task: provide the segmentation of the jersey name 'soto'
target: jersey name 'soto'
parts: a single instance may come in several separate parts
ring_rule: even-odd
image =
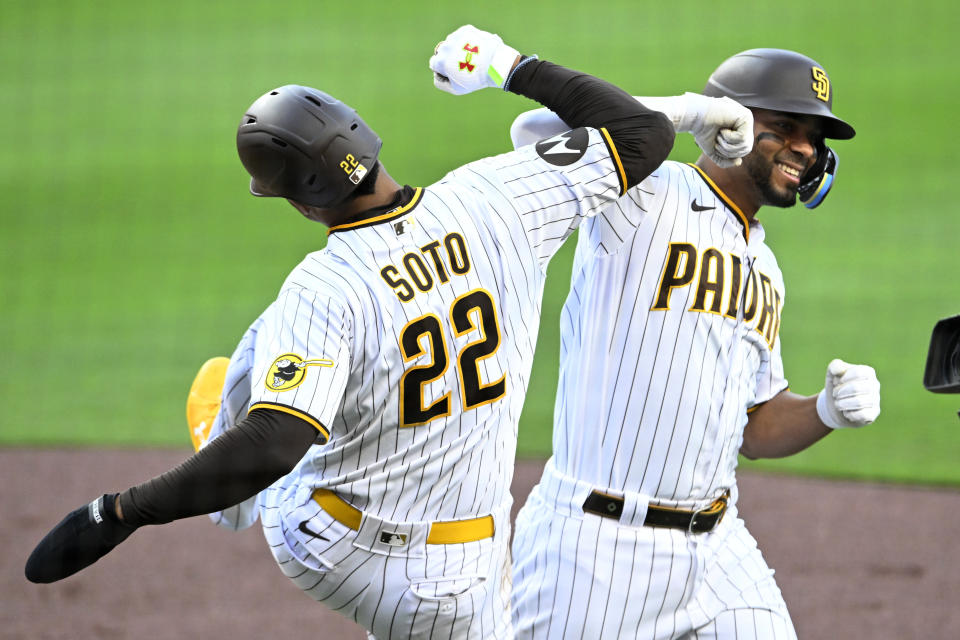
[[[579,131],[577,154],[561,163],[532,147],[466,165],[426,189],[407,188],[404,206],[331,229],[326,249],[308,255],[286,280],[276,301],[252,326],[234,354],[225,385],[224,408],[213,431],[223,431],[247,408],[267,407],[291,412],[316,425],[321,437],[283,484],[282,510],[294,530],[302,518],[297,508],[309,503],[312,489],[328,488],[355,507],[392,521],[410,522],[464,519],[502,510],[508,505],[517,427],[536,343],[547,262],[584,217],[592,216],[622,193],[622,170],[602,131],[586,129]]]
[[[717,496],[735,484],[734,470],[748,410],[786,389],[778,337],[784,297],[783,278],[772,253],[763,242],[763,227],[748,224],[739,209],[695,166],[668,161],[624,197],[581,226],[569,295],[561,317],[562,357],[583,365],[562,368],[555,417],[553,464],[557,470],[603,488],[637,491],[677,507],[702,503],[705,496]],[[611,369],[605,361],[614,354],[621,364]],[[630,322],[636,314],[649,315],[647,323]]]

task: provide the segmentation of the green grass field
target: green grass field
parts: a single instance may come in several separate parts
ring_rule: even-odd
[[[436,41],[464,22],[496,31],[518,49],[605,77],[635,94],[670,95],[699,89],[718,62],[741,49],[769,45],[804,51],[825,65],[835,85],[835,111],[858,129],[857,139],[835,145],[842,159],[838,186],[818,212],[767,210],[760,214],[787,281],[787,297],[781,332],[787,375],[795,392],[815,393],[831,357],[874,364],[883,385],[883,412],[877,424],[861,431],[838,433],[793,459],[749,464],[755,468],[910,482],[960,484],[959,396],[930,395],[921,384],[930,331],[938,319],[960,313],[960,278],[956,273],[960,225],[956,204],[956,107],[960,103],[952,41],[960,10],[947,0],[885,8],[864,0],[842,3],[814,0],[792,8],[768,2],[641,3],[615,0],[596,6],[565,0],[540,5],[498,1],[445,6],[434,3],[197,3],[180,0],[150,4],[7,0],[0,7],[0,107],[5,142],[0,150],[0,337],[0,445],[186,445],[183,400],[198,364],[211,355],[229,354],[247,325],[269,303],[290,267],[324,243],[325,229],[300,218],[283,203],[250,198],[234,146],[235,129],[244,108],[266,90],[287,82],[315,85],[355,105],[385,140],[382,158],[395,179],[414,185],[429,184],[460,163],[507,149],[510,120],[533,103],[493,91],[457,98],[434,90],[426,63]],[[558,348],[557,317],[566,289],[572,243],[552,263],[538,357],[521,429],[521,455],[548,453]],[[679,138],[673,158],[693,160],[697,150],[688,136]]]

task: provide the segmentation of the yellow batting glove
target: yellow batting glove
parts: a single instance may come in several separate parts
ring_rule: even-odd
[[[186,405],[186,413],[190,436],[195,451],[199,451],[207,443],[212,425],[220,407],[222,391],[226,373],[230,360],[221,356],[209,359],[200,368],[190,388]]]

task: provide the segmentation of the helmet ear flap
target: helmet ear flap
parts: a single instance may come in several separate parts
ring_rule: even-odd
[[[807,170],[801,179],[801,183],[804,184],[818,175],[823,173],[827,163],[829,154],[828,149],[823,138],[820,138],[815,145],[816,157],[817,158],[813,165]]]
[[[806,208],[813,209],[821,204],[833,185],[839,162],[837,154],[821,140],[817,145],[818,159],[810,169],[805,174],[798,191],[799,198]]]

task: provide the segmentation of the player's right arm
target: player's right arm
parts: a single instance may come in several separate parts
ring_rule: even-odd
[[[462,94],[486,87],[499,87],[537,101],[554,112],[573,129],[585,127],[606,131],[612,142],[612,150],[622,170],[622,191],[640,182],[665,160],[673,145],[674,131],[672,124],[662,113],[649,109],[624,91],[604,80],[532,57],[520,56],[516,50],[505,45],[497,35],[465,25],[452,33],[438,45],[430,64],[438,88],[456,94]]]
[[[635,97],[638,102],[667,116],[677,133],[691,133],[702,151],[714,162],[722,167],[740,165],[741,159],[753,149],[753,116],[750,110],[729,98],[715,98],[689,92],[681,96],[663,97]],[[515,149],[566,131],[572,128],[550,109],[542,108],[521,113],[511,125],[510,134]]]

